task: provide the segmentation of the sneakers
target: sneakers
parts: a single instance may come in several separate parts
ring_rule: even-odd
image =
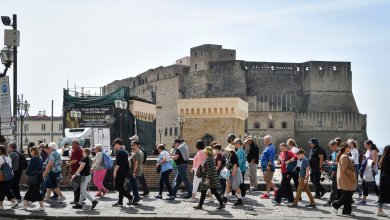
[[[223,196],[222,197],[223,204],[224,202],[226,205],[227,201],[227,197]]]
[[[158,195],[154,196],[154,198],[158,199],[162,199],[162,195]]]
[[[16,201],[12,203],[11,206],[12,209],[16,208],[16,207],[20,204]]]
[[[36,210],[41,211],[45,211],[45,207],[40,207]]]
[[[270,198],[268,194],[264,193],[266,194],[263,194],[259,197],[262,199],[269,199]]]
[[[103,195],[101,194],[103,193],[99,192],[94,196],[97,197],[101,197]]]
[[[191,198],[189,199],[185,200],[188,202],[196,202],[196,198]]]
[[[107,189],[105,190],[103,190],[102,196],[104,196],[110,191]]]
[[[217,209],[221,210],[225,208],[225,205],[224,204],[220,204],[220,205]]]
[[[192,207],[197,210],[202,210],[202,206],[199,205],[197,206]]]
[[[97,199],[96,201],[95,199],[92,203],[91,210],[93,210],[96,206],[98,203]]]
[[[169,196],[165,199],[169,201],[175,200],[175,197],[173,196]]]
[[[359,201],[357,204],[360,205],[366,205],[368,203],[364,200]]]
[[[243,203],[242,199],[237,199],[237,200],[234,204],[234,206],[242,206],[243,204]]]
[[[126,204],[130,206],[134,204],[135,197],[133,196],[132,195],[129,199],[129,202]]]
[[[292,204],[288,204],[288,207],[292,207],[295,208],[299,206],[295,203],[290,203]]]
[[[316,204],[315,203],[311,203],[307,205],[304,206],[307,208],[315,208],[316,206]]]
[[[377,210],[376,215],[382,217],[388,217],[388,215],[383,212],[385,211],[381,210],[382,211]]]
[[[79,204],[77,204],[71,207],[74,209],[82,209],[83,206]]]
[[[123,203],[117,202],[112,205],[114,207],[122,207],[123,205]]]

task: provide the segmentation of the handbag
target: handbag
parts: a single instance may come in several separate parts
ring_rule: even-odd
[[[33,185],[38,184],[38,174],[36,174],[34,175],[28,176],[27,183],[29,185]]]
[[[74,177],[71,182],[72,185],[74,190],[78,190],[77,189],[81,183],[82,181],[82,177],[84,176],[78,175]]]
[[[161,164],[158,164],[156,168],[157,173],[160,173],[161,171]]]
[[[203,172],[204,174],[203,169],[203,165],[202,165],[200,166],[199,166],[195,174],[197,176],[195,177],[202,178],[203,176]]]
[[[220,174],[220,178],[227,179],[229,178],[231,174],[229,168],[228,170],[225,166],[221,171]]]

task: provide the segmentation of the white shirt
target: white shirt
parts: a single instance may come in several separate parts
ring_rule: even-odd
[[[7,156],[0,156],[0,165],[1,165],[6,162],[10,167],[12,170],[12,165],[11,158]]]
[[[299,151],[299,149],[295,146],[291,148],[290,151],[295,154],[297,155]],[[295,166],[300,168],[302,163],[300,159],[298,157],[297,165]]]
[[[351,154],[352,156],[350,158],[352,162],[356,165],[357,164],[359,164],[359,152],[357,148],[352,148],[351,150]]]

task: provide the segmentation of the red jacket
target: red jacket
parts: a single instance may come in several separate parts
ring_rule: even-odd
[[[294,158],[296,162],[298,159],[297,155],[293,153],[289,150],[288,150],[284,152],[282,152],[280,153],[278,158],[281,164],[281,169],[282,173],[286,173],[287,171],[287,164],[286,166],[285,162],[293,158]]]

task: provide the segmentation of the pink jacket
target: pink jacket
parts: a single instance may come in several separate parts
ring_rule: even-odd
[[[195,169],[199,168],[199,166],[203,164],[207,157],[203,150],[200,150],[195,156],[193,160],[193,166],[192,168],[195,172]]]

